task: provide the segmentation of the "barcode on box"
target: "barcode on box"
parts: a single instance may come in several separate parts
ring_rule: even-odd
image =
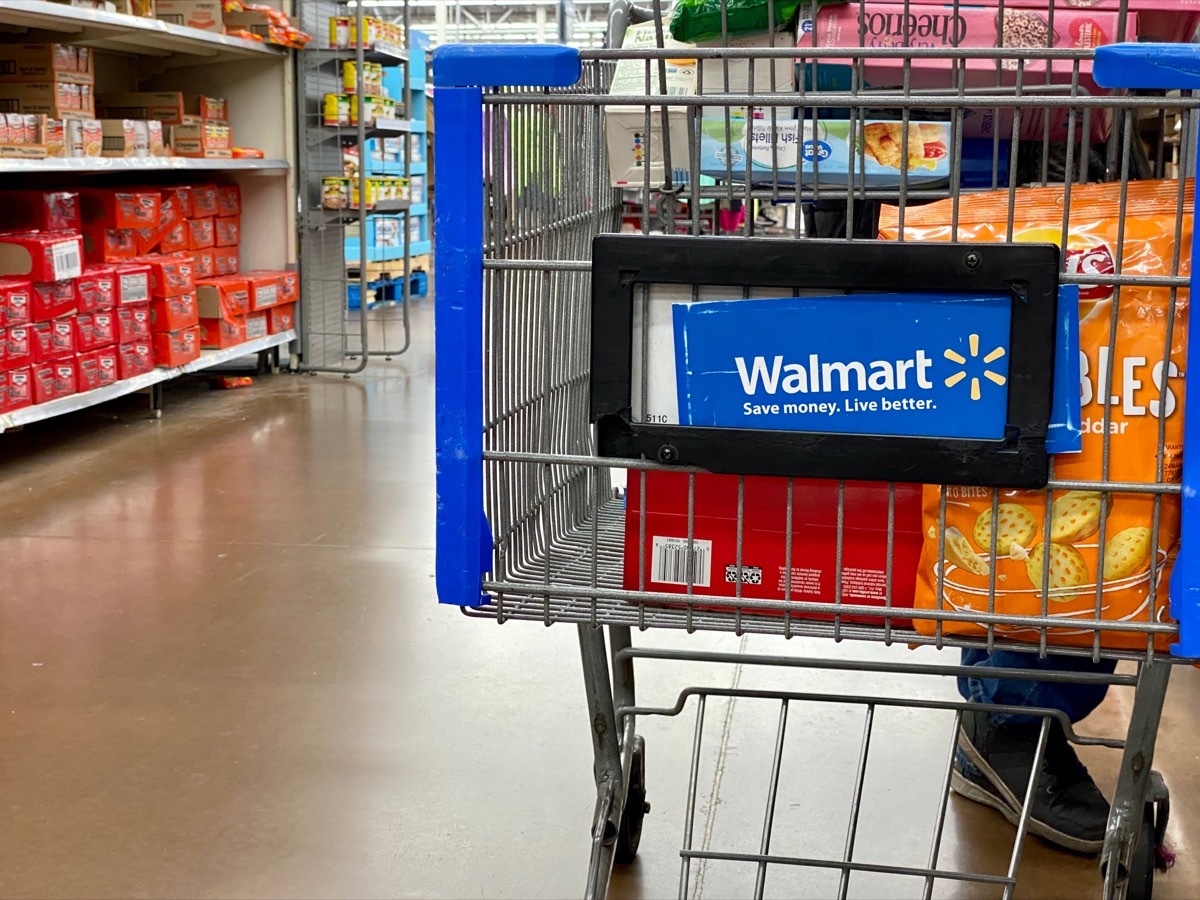
[[[692,585],[696,587],[710,587],[711,577],[712,541],[693,539],[689,550],[688,538],[681,538],[654,536],[652,546],[650,581],[664,584],[685,585],[689,583],[689,571]]]
[[[80,277],[82,273],[82,262],[79,242],[73,240],[53,245],[51,249],[53,270],[55,275],[55,280],[65,280]]]

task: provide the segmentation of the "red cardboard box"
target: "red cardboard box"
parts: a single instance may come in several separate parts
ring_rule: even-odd
[[[251,310],[263,310],[283,302],[279,273],[263,271],[252,271],[243,274],[249,288]]]
[[[77,308],[77,299],[74,281],[59,281],[47,283],[33,283],[32,288],[30,310],[31,319],[35,322],[45,322],[75,312]]]
[[[53,322],[38,322],[32,326],[34,339],[32,346],[32,358],[34,363],[42,363],[75,355],[74,329],[70,318],[53,320]]]
[[[201,351],[201,331],[198,324],[178,331],[154,333],[152,340],[155,364],[160,367],[174,368],[199,359]]]
[[[214,247],[215,239],[214,218],[210,217],[186,220],[188,250],[193,250]]]
[[[240,318],[250,311],[250,301],[249,286],[245,278],[240,276],[219,276],[214,278],[205,279],[197,283],[197,295],[199,315],[202,318],[215,319],[220,318],[231,321]]]
[[[294,318],[295,308],[294,302],[273,307],[268,310],[268,333],[273,334],[280,334],[296,327]]]
[[[261,312],[254,312],[247,314],[245,318],[246,336],[247,341],[267,336],[268,332],[267,310]]]
[[[205,349],[224,349],[245,343],[247,339],[245,319],[239,318],[235,319],[221,318],[201,318],[199,322],[201,346]]]
[[[13,190],[4,192],[0,197],[0,208],[4,209],[5,224],[15,229],[24,229],[40,231],[79,231],[81,224],[79,197],[76,192],[66,191]]]
[[[0,329],[10,324],[26,324],[29,320],[29,299],[32,289],[32,283],[25,279],[13,278],[0,278]]]
[[[117,280],[117,305],[142,304],[148,303],[151,298],[150,275],[150,266],[140,263],[127,263],[113,267]]]
[[[150,274],[151,296],[158,299],[192,293],[195,289],[193,258],[189,255],[173,255],[141,258],[135,261],[149,266]]]
[[[115,312],[109,310],[81,313],[70,319],[74,326],[74,339],[77,353],[86,353],[115,343],[117,331]]]
[[[98,264],[115,263],[132,259],[138,255],[138,232],[133,229],[121,229],[92,225],[85,225],[82,234],[84,254],[89,263]]]
[[[191,190],[191,211],[190,218],[214,217],[220,214],[217,192],[217,186],[210,184],[194,186]]]
[[[161,221],[161,197],[159,192],[153,189],[117,188],[86,188],[79,191],[82,217],[85,224],[95,224],[118,229],[143,229],[159,226]]]
[[[148,339],[151,333],[150,322],[150,303],[145,303],[120,306],[116,309],[116,334],[118,343],[123,344]]]
[[[149,339],[117,345],[118,363],[118,378],[124,380],[150,371],[154,368],[153,351]]]
[[[82,273],[83,247],[80,235],[72,232],[10,232],[0,234],[0,275],[18,276],[36,282],[53,282],[77,277]]]
[[[831,603],[835,598],[838,531],[838,481],[794,479],[791,560],[786,560],[788,479],[758,476],[744,477],[741,596],[750,599],[784,600],[785,586],[790,579],[791,600]],[[639,571],[642,497],[640,473],[632,472],[627,482],[623,585],[626,589],[685,594],[688,571],[688,474],[652,471],[645,473],[644,589]],[[882,484],[845,482],[842,540],[842,602],[855,605],[885,606],[888,532],[888,487]],[[695,593],[730,597],[737,596],[738,476],[699,474],[695,478],[692,578]],[[892,606],[912,609],[921,543],[921,486],[900,484],[895,487]],[[849,615],[844,622],[879,622],[878,617]],[[767,614],[771,612],[746,610],[746,614]],[[807,618],[831,618],[821,613]]]
[[[226,217],[217,217],[214,221],[214,242],[216,247],[237,246],[240,242],[240,216],[228,216]]]
[[[91,264],[85,266],[83,274],[74,282],[77,307],[81,313],[112,309],[116,305],[117,295],[115,270],[110,266]]]
[[[279,274],[281,297],[281,303],[293,303],[299,301],[299,280],[297,271],[282,271],[277,274]]]
[[[164,299],[156,299],[151,302],[151,329],[153,333],[175,332],[196,326],[199,320],[197,299],[195,293],[191,293]]]
[[[81,392],[98,388],[114,383],[118,380],[118,348],[111,346],[80,354],[76,358],[76,369],[77,389]]]
[[[39,364],[32,367],[33,397],[35,403],[43,403],[76,393],[76,374],[74,357]]]
[[[192,251],[187,251],[193,258],[194,272],[196,279],[210,278],[216,275],[216,248],[211,248]]]
[[[182,197],[177,191],[171,191],[163,190],[161,194],[161,202],[159,226],[165,229],[183,221],[185,217],[182,210]]]
[[[240,257],[238,248],[234,247],[217,248],[215,252],[215,267],[217,276],[226,276],[238,274],[240,266]]]
[[[36,341],[33,335],[33,325],[16,325],[0,331],[0,336],[5,342],[4,361],[5,367],[10,369],[27,365],[32,362],[33,348]]]
[[[164,229],[160,226],[134,230],[134,235],[136,255],[140,257],[148,255],[160,246]]]
[[[0,372],[0,412],[9,412],[29,406],[33,401],[33,384],[31,371],[29,366]]]
[[[160,253],[168,254],[187,250],[188,236],[187,220],[180,220],[163,230],[159,244]]]
[[[222,216],[241,216],[241,198],[240,187],[236,185],[222,185],[217,187],[217,204],[218,208],[217,215]]]
[[[193,217],[191,197],[192,188],[185,186],[163,188],[161,192],[164,205],[168,198],[173,198],[177,207],[179,219]],[[164,224],[169,224],[164,218]]]

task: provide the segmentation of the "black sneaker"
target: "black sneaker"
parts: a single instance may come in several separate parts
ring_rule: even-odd
[[[951,780],[952,789],[962,796],[996,809],[1015,825],[1019,819],[1036,751],[1040,726],[995,726],[987,713],[967,711],[963,716]],[[1102,850],[1108,822],[1109,805],[1078,758],[1057,722],[1052,721],[1028,825],[1030,832],[1054,844],[1079,853],[1096,854]]]

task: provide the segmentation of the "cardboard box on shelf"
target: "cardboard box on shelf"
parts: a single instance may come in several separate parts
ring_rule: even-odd
[[[170,24],[219,33],[224,33],[222,13],[222,0],[157,0],[156,17]]]
[[[94,84],[94,66],[92,54],[85,47],[82,56],[75,45],[62,43],[21,43],[17,44],[0,44],[0,82],[10,83],[49,82],[55,81]]]
[[[173,201],[178,209],[179,218],[193,218],[192,199],[192,189],[189,185],[161,188],[162,203],[167,204]]]
[[[168,298],[152,300],[150,308],[151,316],[151,329],[153,333],[174,332],[197,325],[199,318],[197,298],[195,292]]]
[[[117,306],[149,303],[151,298],[150,283],[150,268],[144,264],[128,263],[123,263],[114,267],[117,280]]]
[[[228,120],[228,108],[226,99],[197,94],[185,94],[181,92],[164,91],[160,92],[141,92],[107,93],[100,96],[99,102],[106,115],[116,118],[145,119],[157,120],[168,126],[176,126],[210,120],[221,122]]]
[[[116,263],[134,258],[138,254],[137,232],[133,229],[108,228],[97,225],[84,225],[82,236],[85,259],[90,263],[97,264]]]
[[[48,322],[37,322],[32,327],[33,341],[31,347],[33,363],[42,363],[74,355],[76,351],[74,336],[74,327],[69,317]]]
[[[82,273],[83,243],[81,237],[75,232],[19,232],[0,234],[0,275],[26,277],[35,282],[59,281],[76,277]]]
[[[239,276],[221,276],[197,281],[197,292],[198,314],[202,319],[224,319],[231,321],[242,319],[251,309],[250,288],[246,278]]]
[[[153,370],[154,366],[153,351],[149,338],[117,345],[118,361],[118,376],[122,380],[137,376]]]
[[[214,221],[214,243],[216,247],[238,246],[240,242],[240,216],[232,215],[217,217]]]
[[[203,158],[232,158],[233,137],[232,130],[228,124],[215,121],[204,121],[197,123],[183,124],[170,126],[170,144],[174,155],[182,157]]]
[[[150,306],[148,302],[117,307],[115,311],[116,323],[116,337],[118,343],[123,344],[141,340],[148,339],[151,333],[150,320]]]
[[[0,327],[29,323],[29,306],[32,284],[28,279],[7,277],[0,277]]]
[[[219,215],[218,188],[213,184],[201,184],[189,188],[190,210],[187,214],[187,218],[197,218],[214,217]]]
[[[160,367],[174,368],[196,360],[200,357],[202,340],[201,330],[197,324],[177,331],[153,333],[152,340],[155,364]]]
[[[13,229],[26,229],[40,231],[57,231],[78,230],[81,223],[78,193],[70,191],[38,190],[13,190],[0,193],[0,207],[6,226]]]
[[[295,303],[286,303],[268,309],[268,334],[278,334],[295,328]]]
[[[83,274],[74,281],[78,311],[84,313],[112,309],[116,304],[117,296],[115,272],[111,266],[92,264],[84,265]]]
[[[196,278],[210,278],[218,274],[216,266],[216,248],[206,248],[192,251],[185,251],[193,257],[194,263],[194,273]]]
[[[264,310],[260,312],[252,312],[246,315],[245,319],[246,329],[246,340],[252,340],[263,337],[269,333],[268,328],[268,312]]]
[[[221,185],[216,188],[217,207],[217,216],[241,216],[241,193],[239,185]]]
[[[81,313],[68,319],[73,324],[76,352],[83,353],[108,346],[116,342],[117,332],[116,318],[113,309],[87,313]]]
[[[77,378],[77,386],[80,391],[100,388],[114,383],[119,380],[118,365],[119,349],[115,346],[108,346],[85,353],[78,354],[76,358]]]
[[[136,119],[106,118],[100,120],[102,139],[101,156],[109,158],[124,158],[145,157],[149,156],[148,133],[143,120],[140,133]]]
[[[137,258],[136,262],[147,265],[150,269],[151,297],[159,299],[189,294],[195,291],[195,280],[193,260],[191,256],[185,255],[160,256]]]
[[[215,238],[214,219],[210,217],[186,220],[188,250],[196,250],[214,247]]]
[[[162,231],[159,244],[159,251],[164,254],[187,250],[188,234],[187,221],[182,219]]]
[[[0,84],[0,112],[43,115],[58,119],[95,118],[94,96],[90,85],[61,81],[39,81],[41,82]]]
[[[0,333],[5,343],[5,365],[10,368],[26,365],[32,362],[33,348],[35,341],[32,325],[11,325]]]
[[[46,322],[75,312],[77,308],[77,300],[74,281],[68,280],[54,282],[33,282],[30,298],[30,316],[34,323]]]
[[[278,272],[266,271],[242,272],[249,289],[251,311],[264,310],[282,302],[282,291]]]
[[[31,369],[27,366],[0,372],[0,412],[11,412],[31,405],[33,401],[33,389]]]
[[[235,319],[211,317],[199,319],[200,338],[202,349],[225,349],[245,343],[247,339],[245,318],[239,317]]]
[[[227,247],[225,248],[218,248],[214,251],[215,257],[215,269],[218,276],[238,275],[240,267],[240,256],[238,247]]]
[[[72,357],[36,364],[32,368],[33,392],[33,403],[43,403],[76,393],[75,361]]]
[[[162,204],[160,194],[154,189],[120,188],[84,188],[79,191],[83,222],[88,223],[99,223],[111,228],[125,228],[134,229],[152,227],[160,225]]]

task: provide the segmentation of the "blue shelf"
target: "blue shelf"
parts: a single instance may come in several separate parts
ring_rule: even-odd
[[[403,260],[403,247],[388,247],[386,248],[370,248],[367,255],[368,261],[373,263],[384,262],[397,262]],[[433,246],[429,240],[411,243],[409,257],[429,254]],[[347,243],[345,260],[348,265],[358,264],[360,260],[357,243],[348,239]]]
[[[427,163],[424,161],[410,163],[409,174],[412,175],[423,175],[427,173]]]
[[[412,204],[408,212],[410,216],[420,216],[428,214],[428,206],[426,202],[420,202],[422,203]]]

